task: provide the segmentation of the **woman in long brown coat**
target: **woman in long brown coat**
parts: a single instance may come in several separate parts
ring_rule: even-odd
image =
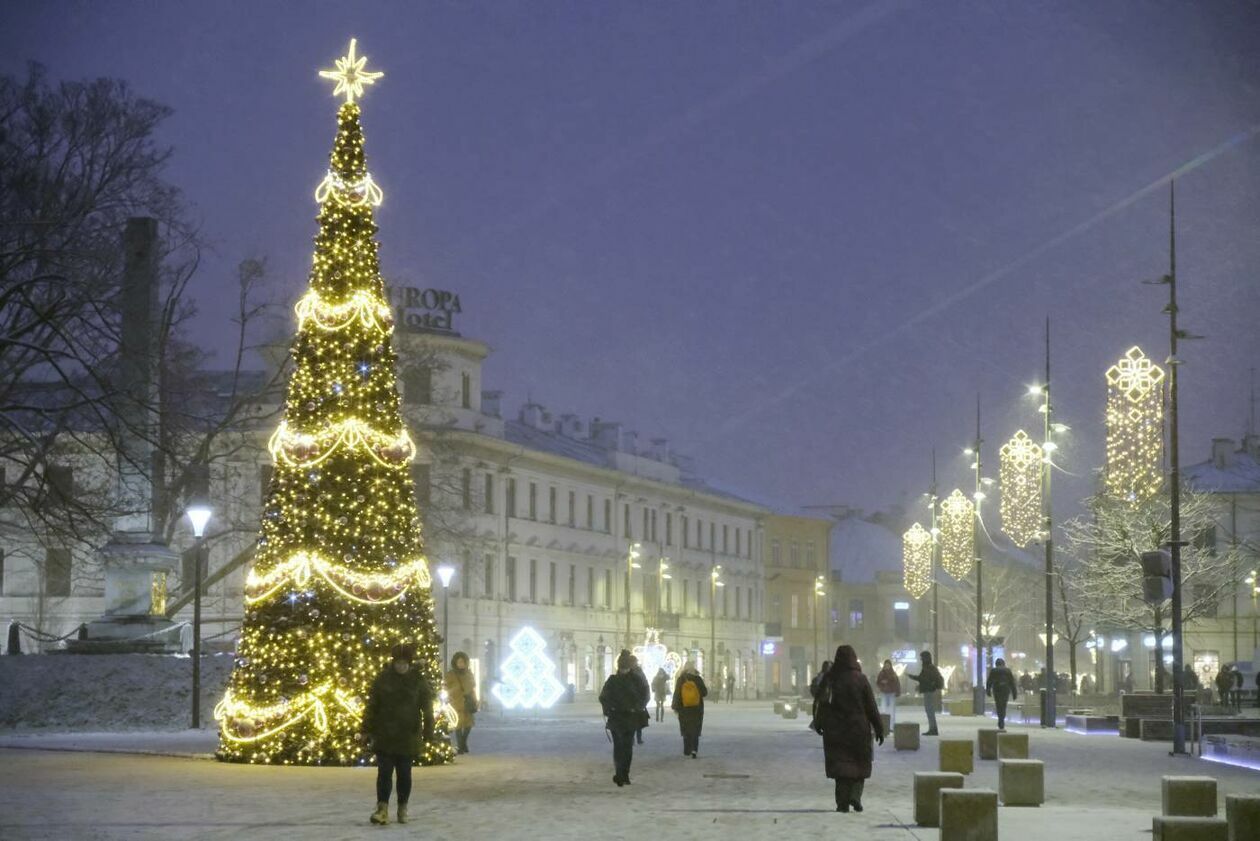
[[[455,739],[455,747],[458,754],[465,754],[469,752],[468,739],[478,707],[475,678],[469,666],[468,656],[462,651],[454,654],[451,660],[451,667],[444,677],[444,687],[448,694],[448,702],[457,713],[458,719],[453,735]]]
[[[840,812],[863,811],[861,800],[865,780],[871,776],[873,757],[872,736],[881,746],[884,738],[882,724],[871,686],[860,668],[855,651],[851,646],[842,645],[837,648],[832,666],[816,701],[815,725],[822,735],[827,776],[835,781],[836,810]]]

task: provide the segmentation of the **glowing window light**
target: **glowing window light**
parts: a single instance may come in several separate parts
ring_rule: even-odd
[[[903,547],[904,585],[907,592],[915,599],[921,598],[931,588],[933,539],[931,534],[916,522],[903,534]]]
[[[362,97],[364,86],[375,84],[378,79],[383,77],[383,72],[373,72],[364,70],[367,58],[356,56],[357,39],[351,38],[347,55],[335,60],[335,69],[331,69],[319,71],[319,77],[337,82],[333,94],[335,96],[344,94],[346,103],[353,103],[356,97]]]
[[[1042,449],[1020,429],[1000,450],[1000,474],[1001,490],[1000,513],[1004,530],[1018,547],[1025,547],[1040,534],[1043,455]]]
[[[1106,457],[1105,484],[1108,491],[1121,499],[1138,502],[1157,492],[1163,484],[1163,389],[1164,371],[1145,356],[1139,347],[1133,346],[1106,374],[1108,389],[1106,412]]]
[[[975,511],[973,503],[960,490],[956,489],[941,503],[941,516],[940,520],[941,536],[942,566],[954,579],[962,579],[968,575],[973,565],[974,557],[974,543]]]
[[[546,647],[545,639],[535,630],[528,626],[521,629],[509,644],[512,652],[501,666],[502,680],[493,687],[492,692],[506,709],[547,709],[554,705],[564,693],[565,689],[555,676],[556,666],[544,652]]]

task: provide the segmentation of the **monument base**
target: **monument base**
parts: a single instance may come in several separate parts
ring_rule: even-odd
[[[175,623],[165,617],[168,575],[178,567],[179,555],[168,546],[147,542],[130,542],[120,535],[100,550],[104,561],[106,608],[104,616],[86,624],[84,635],[67,641],[66,649],[74,653],[178,653],[184,650]]]

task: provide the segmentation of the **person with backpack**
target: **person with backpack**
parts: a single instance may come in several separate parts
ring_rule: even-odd
[[[863,811],[861,799],[865,780],[871,776],[873,760],[872,738],[882,746],[885,736],[879,711],[868,679],[861,671],[855,651],[850,645],[840,645],[836,651],[832,665],[815,700],[814,728],[823,738],[826,776],[834,780],[836,812]]]
[[[918,684],[918,688],[924,699],[924,706],[928,721],[928,729],[923,735],[932,736],[939,735],[936,720],[936,713],[940,707],[941,691],[944,687],[944,680],[939,670],[933,663],[931,652],[925,650],[921,652],[920,657],[922,665],[918,675],[906,675]]]
[[[652,692],[655,703],[655,720],[659,722],[663,721],[665,700],[669,693],[669,680],[668,675],[663,668],[659,668],[652,682],[651,687]]]
[[[1003,658],[997,658],[993,667],[988,674],[985,687],[986,693],[994,699],[998,722],[998,730],[1005,730],[1005,723],[1008,701],[1017,697],[1017,686],[1013,673],[1007,668]]]
[[[704,713],[704,699],[707,695],[707,687],[693,664],[689,661],[682,669],[675,686],[671,706],[678,717],[683,743],[683,754],[697,759],[699,740],[702,728]]]
[[[617,660],[617,672],[606,680],[599,697],[606,723],[606,727],[613,745],[614,771],[613,781],[619,788],[630,784],[629,772],[632,760],[635,734],[647,725],[648,714],[646,708],[649,699],[647,682],[634,674],[637,667],[637,660],[629,651],[622,649]]]
[[[890,727],[895,723],[896,707],[897,699],[901,693],[901,687],[899,678],[890,659],[886,659],[881,670],[876,677],[876,686],[881,696],[881,707],[890,717]]]
[[[382,825],[388,823],[388,807],[395,774],[397,778],[397,822],[408,822],[408,804],[412,783],[412,763],[420,748],[422,735],[426,742],[432,739],[434,730],[433,689],[419,671],[412,667],[415,656],[415,646],[400,643],[392,647],[390,664],[376,678],[371,687],[361,723],[361,734],[369,740],[377,762],[377,807],[370,817],[370,823]]]

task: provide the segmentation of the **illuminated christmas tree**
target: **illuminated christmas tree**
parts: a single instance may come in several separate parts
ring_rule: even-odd
[[[297,304],[298,332],[291,351],[296,367],[289,383],[285,413],[269,444],[275,468],[265,502],[254,564],[245,586],[245,613],[234,670],[226,694],[214,711],[220,726],[220,760],[293,764],[357,764],[369,761],[368,747],[358,737],[362,711],[372,680],[389,663],[391,646],[401,642],[416,644],[417,668],[436,686],[440,676],[439,647],[413,480],[408,466],[416,452],[400,413],[391,317],[379,269],[373,210],[383,196],[367,171],[357,97],[382,74],[367,72],[352,39],[348,56],[320,75],[337,82],[335,94],[344,94],[329,170],[315,194],[320,206],[309,289]],[[448,762],[453,752],[439,733],[419,751],[421,763]]]

